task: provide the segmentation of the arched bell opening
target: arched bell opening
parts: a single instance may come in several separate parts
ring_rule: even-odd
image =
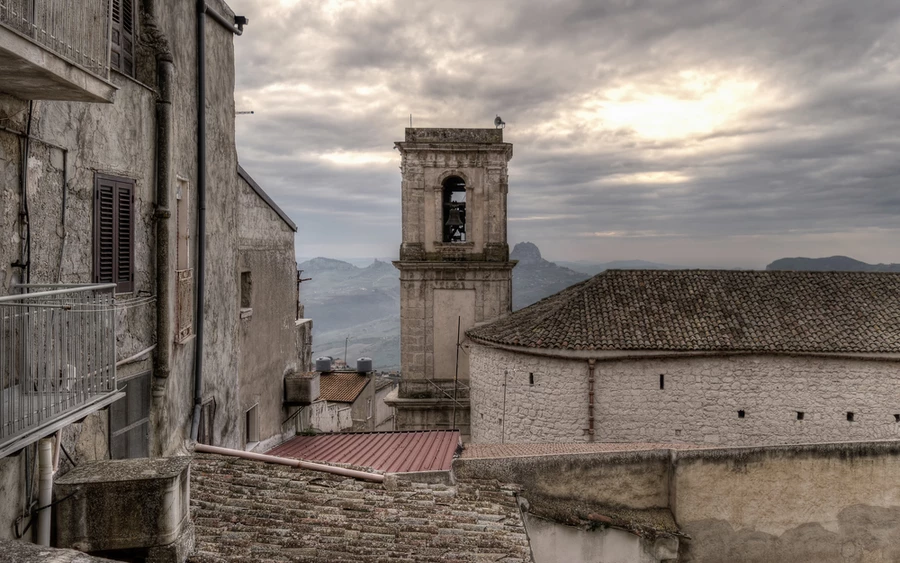
[[[443,215],[442,219],[443,231],[443,242],[448,243],[466,242],[466,185],[464,180],[458,176],[450,176],[442,182],[442,201]]]

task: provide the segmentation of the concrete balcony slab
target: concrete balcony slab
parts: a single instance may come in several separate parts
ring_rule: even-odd
[[[101,103],[111,103],[117,88],[106,80],[69,61],[18,33],[0,25],[0,74],[3,78],[0,82],[0,91],[25,100],[56,100]]]

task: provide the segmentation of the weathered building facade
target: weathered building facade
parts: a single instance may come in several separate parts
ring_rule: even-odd
[[[68,4],[3,3],[0,9],[0,223],[5,234],[0,243],[0,292],[12,301],[3,303],[0,427],[0,538],[20,535],[36,507],[33,470],[36,440],[61,432],[61,470],[90,459],[173,455],[191,435],[217,445],[239,448],[280,438],[289,411],[282,406],[282,374],[308,366],[309,323],[300,321],[291,225],[266,195],[239,178],[234,138],[234,38],[244,25],[222,1],[124,0],[89,0],[75,9]],[[256,315],[242,319],[241,282],[244,271],[257,272],[252,293]],[[248,440],[248,411],[256,407],[255,440]],[[48,311],[25,330],[14,324],[37,318],[33,311]],[[92,332],[75,330],[74,313]],[[43,29],[61,21],[76,23],[63,29]],[[48,290],[23,302],[17,294]],[[14,359],[27,350],[40,350],[26,360]],[[56,43],[41,42],[52,30]],[[22,406],[46,405],[36,412]],[[71,297],[63,304],[59,291]]]
[[[507,164],[512,155],[512,145],[503,142],[502,129],[437,129],[407,128],[404,142],[395,143],[402,157],[402,241],[399,260],[393,263],[401,271],[401,360],[403,375],[398,392],[388,400],[397,410],[397,430],[458,428],[468,435],[468,354],[462,349],[465,331],[479,323],[494,319],[511,311],[511,272],[516,262],[510,261],[507,240]]]
[[[900,434],[900,394],[895,381],[900,359],[900,327],[895,312],[900,310],[900,277],[896,274],[833,272],[608,271],[489,325],[470,330],[472,441],[488,443],[541,442],[633,442],[738,445],[790,444],[850,440],[896,439]]]

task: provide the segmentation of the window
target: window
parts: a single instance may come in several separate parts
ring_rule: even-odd
[[[241,272],[240,279],[240,319],[248,319],[252,314],[252,276],[250,271]]]
[[[134,287],[134,219],[133,215],[134,189],[134,180],[97,174],[95,178],[94,220],[93,277],[95,283],[117,283],[116,292],[121,293],[132,292]]]
[[[178,270],[186,270],[190,268],[190,223],[188,215],[189,189],[189,184],[187,180],[182,178],[178,178],[176,192],[176,225],[177,235],[176,258]]]
[[[450,176],[442,183],[443,231],[443,242],[453,243],[454,242],[466,242],[466,185],[463,179],[456,176]]]
[[[131,77],[135,77],[134,53],[135,19],[134,0],[112,0],[111,30],[110,45],[110,64],[111,68]]]
[[[197,441],[202,444],[213,445],[213,437],[214,419],[216,407],[215,399],[211,399],[202,404],[201,408]]]
[[[259,441],[258,416],[258,405],[255,405],[245,412],[245,445],[250,446]]]

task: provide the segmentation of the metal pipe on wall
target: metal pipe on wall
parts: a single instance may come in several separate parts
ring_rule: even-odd
[[[594,442],[594,436],[595,432],[594,427],[595,422],[594,419],[595,392],[594,393],[595,383],[595,359],[588,359],[588,366],[589,379],[588,384],[588,426],[587,433],[589,442]]]
[[[206,229],[206,94],[205,67],[205,14],[208,8],[203,0],[197,0],[196,43],[197,57],[197,169],[198,226],[197,255],[197,285],[195,325],[194,385],[193,410],[190,439],[195,442],[198,437],[202,403],[202,376],[204,344],[205,263]]]
[[[194,366],[194,382],[193,411],[190,434],[190,440],[197,441],[202,406],[203,376],[205,279],[206,247],[206,175],[207,170],[206,155],[206,83],[205,76],[206,40],[205,14],[209,14],[220,25],[235,35],[241,35],[248,20],[242,17],[236,17],[234,22],[230,23],[222,16],[207,6],[204,0],[197,0],[196,48],[197,52],[197,192],[198,203],[197,281],[197,296],[195,321],[196,331]]]
[[[51,518],[52,513],[50,506],[52,499],[53,475],[53,447],[51,438],[42,438],[39,443],[39,470],[38,517],[36,533],[38,545],[50,546]]]
[[[238,457],[246,459],[290,466],[310,470],[323,472],[360,479],[381,483],[384,481],[384,475],[320,464],[289,458],[281,457],[207,445],[198,443],[195,447],[195,451],[223,455]]]

